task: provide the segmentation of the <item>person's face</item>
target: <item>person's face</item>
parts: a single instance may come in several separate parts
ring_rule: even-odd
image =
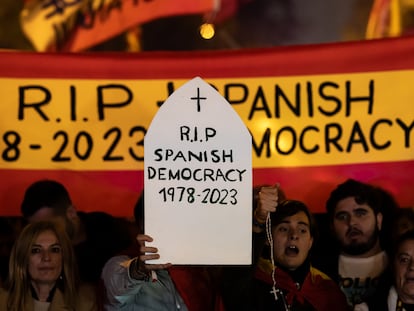
[[[62,260],[63,262],[61,246],[54,232],[48,230],[39,234],[39,235],[32,246],[30,254],[28,270],[31,280],[36,284],[54,284],[61,274],[62,268]]]
[[[333,229],[336,236],[341,245],[341,249],[345,254],[354,255],[371,255],[375,247],[379,247],[379,230],[381,229],[382,219],[382,213],[375,215],[373,209],[366,204],[358,204],[353,196],[340,200],[336,207],[333,220]]]
[[[304,263],[312,246],[313,240],[310,233],[310,224],[307,215],[302,211],[294,215],[286,217],[284,221],[274,227],[272,232],[273,236],[273,247],[275,263],[291,270],[294,270]]]
[[[406,240],[399,246],[396,255],[394,262],[395,280],[395,285],[399,296],[404,303],[408,303],[413,304],[414,302],[414,240]]]
[[[67,215],[57,215],[53,209],[53,208],[48,207],[44,207],[42,208],[41,208],[35,213],[30,217],[28,219],[29,223],[32,223],[40,221],[51,221],[55,222],[59,226],[64,229],[70,238],[73,239],[75,234],[75,225]]]

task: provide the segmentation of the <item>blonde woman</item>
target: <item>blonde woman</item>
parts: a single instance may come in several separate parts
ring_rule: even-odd
[[[11,254],[9,264],[9,277],[5,285],[5,290],[0,292],[0,305],[11,311],[42,311],[71,310],[82,311],[97,310],[96,297],[92,287],[79,286],[75,257],[71,242],[64,231],[59,228],[55,223],[48,221],[36,222],[25,227],[15,242]]]

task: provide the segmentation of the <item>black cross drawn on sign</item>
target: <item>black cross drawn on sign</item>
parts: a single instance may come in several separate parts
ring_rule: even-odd
[[[200,106],[200,100],[205,100],[208,98],[204,97],[200,97],[200,90],[201,89],[197,88],[197,95],[196,97],[192,97],[189,99],[193,100],[197,100],[197,112],[200,112],[201,107]]]

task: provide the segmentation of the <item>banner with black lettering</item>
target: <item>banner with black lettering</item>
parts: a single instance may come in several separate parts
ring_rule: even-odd
[[[78,209],[87,211],[100,210],[121,216],[130,216],[143,186],[144,137],[151,121],[161,105],[175,89],[197,76],[211,84],[235,109],[252,135],[253,185],[280,183],[287,196],[306,202],[314,212],[323,212],[326,199],[334,187],[348,178],[369,182],[388,189],[404,207],[414,203],[414,194],[412,190],[414,161],[413,145],[414,111],[410,106],[414,93],[411,83],[414,78],[414,37],[401,38],[360,42],[232,51],[143,53],[137,54],[46,54],[3,52],[0,59],[0,86],[2,97],[0,120],[0,199],[2,215],[20,215],[20,204],[25,188],[36,179],[49,178],[59,180],[67,186]]]

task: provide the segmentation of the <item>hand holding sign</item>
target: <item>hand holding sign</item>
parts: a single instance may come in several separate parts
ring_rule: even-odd
[[[153,238],[147,235],[143,234],[140,234],[137,236],[137,240],[139,244],[140,248],[140,253],[139,260],[141,264],[140,264],[144,269],[148,271],[155,270],[160,270],[169,268],[171,265],[170,263],[160,264],[146,264],[145,262],[148,260],[160,259],[160,255],[158,253],[158,249],[155,247],[146,246],[146,242],[152,242]]]

